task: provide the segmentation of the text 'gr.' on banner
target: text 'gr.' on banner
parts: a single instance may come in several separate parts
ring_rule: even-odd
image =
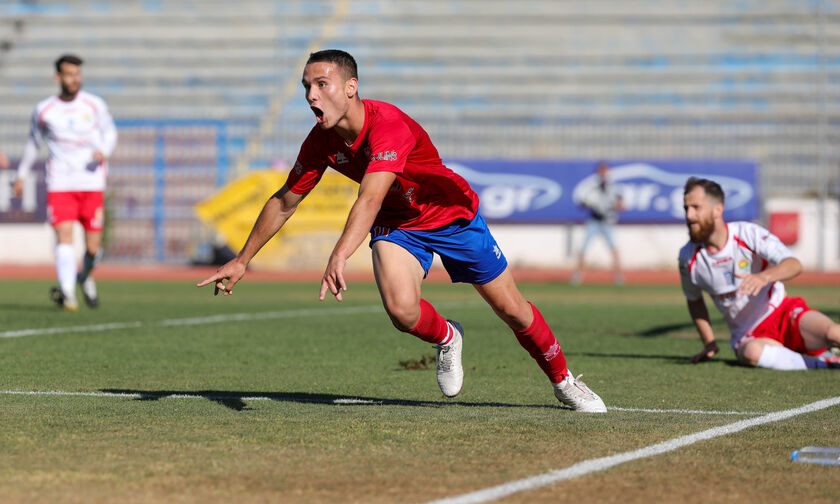
[[[487,221],[550,223],[584,221],[588,213],[579,202],[600,183],[594,167],[604,160],[536,161],[454,159],[445,161],[447,166],[467,180],[480,197],[480,211]],[[752,161],[693,160],[621,161],[609,160],[609,179],[621,196],[625,210],[620,215],[620,221],[639,223],[684,222],[683,187],[689,176],[711,179],[720,184],[726,195],[725,220],[756,220],[759,216],[759,195],[757,191],[757,166]]]

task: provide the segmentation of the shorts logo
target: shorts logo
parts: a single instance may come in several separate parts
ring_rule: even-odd
[[[561,353],[561,349],[559,343],[555,342],[549,349],[548,351],[543,354],[545,360],[549,362],[555,358]]]
[[[795,323],[800,316],[803,312],[805,308],[798,307],[793,310],[790,315],[790,319],[792,323]]]
[[[380,152],[370,157],[370,161],[397,161],[397,154],[395,150]]]
[[[382,236],[388,236],[391,230],[392,229],[387,227],[381,226],[374,226],[371,231],[372,238],[374,238]]]

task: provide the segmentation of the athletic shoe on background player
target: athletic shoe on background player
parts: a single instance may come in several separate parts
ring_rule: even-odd
[[[570,373],[564,380],[559,383],[554,384],[554,392],[556,397],[559,401],[577,411],[595,413],[602,413],[607,411],[606,406],[598,395],[591,391],[585,383],[579,379],[581,375],[576,378]]]
[[[840,356],[830,354],[821,358],[829,366],[827,367],[833,368],[840,369]]]
[[[95,282],[91,276],[88,276],[84,282],[78,282],[81,278],[77,277],[77,281],[81,287],[83,298],[87,306],[91,308],[97,308],[99,304],[96,286]]]
[[[68,311],[76,311],[78,308],[78,303],[74,292],[68,295],[62,291],[60,287],[52,287],[50,291],[50,299],[65,310]]]
[[[437,351],[436,376],[441,392],[448,397],[454,397],[458,395],[462,389],[464,373],[461,361],[463,340],[462,336],[463,330],[459,323],[451,320],[447,320],[448,325],[453,334],[449,343],[445,345],[436,345]]]

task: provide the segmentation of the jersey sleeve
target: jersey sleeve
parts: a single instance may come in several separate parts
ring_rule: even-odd
[[[305,194],[312,190],[320,180],[328,165],[326,156],[322,153],[315,136],[314,128],[303,143],[293,168],[290,172],[286,182],[288,189],[297,194]]]
[[[37,107],[31,116],[29,139],[36,147],[40,148],[46,132],[46,123],[42,122],[40,118],[40,111]]]
[[[791,250],[781,242],[779,238],[766,229],[756,224],[749,224],[744,231],[746,244],[753,249],[756,254],[769,262],[773,264],[777,264],[790,257],[795,257]]]
[[[378,172],[385,172],[402,173],[406,165],[407,158],[416,145],[415,137],[406,123],[398,120],[394,120],[376,124],[367,137],[371,153],[371,158],[365,173]]]
[[[98,108],[101,142],[100,148],[102,152],[106,157],[110,157],[114,150],[117,144],[117,139],[118,135],[114,120],[109,111],[107,105],[103,100],[99,100],[99,106],[102,108]]]
[[[683,248],[680,252],[678,260],[678,264],[680,275],[682,289],[684,295],[688,301],[695,301],[702,298],[702,289],[692,282],[691,275],[691,269],[695,254],[691,249]]]
[[[18,164],[17,178],[22,179],[28,177],[32,166],[37,159],[39,148],[44,138],[46,125],[40,121],[40,112],[37,106],[32,115],[30,123],[30,131],[24,151]]]

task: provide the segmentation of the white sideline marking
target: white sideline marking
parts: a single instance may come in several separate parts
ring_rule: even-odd
[[[614,407],[608,407],[608,410],[615,411],[640,412],[655,413],[667,413],[690,414],[724,415],[740,415],[753,416],[766,414],[766,412],[733,411],[696,410],[682,409],[658,409],[636,408]]]
[[[779,421],[803,414],[817,411],[840,404],[840,396],[815,402],[800,407],[766,414],[755,418],[747,419],[680,437],[632,451],[605,457],[583,461],[564,469],[548,472],[543,474],[506,483],[474,492],[432,501],[427,504],[477,504],[496,500],[515,493],[531,490],[591,473],[601,471],[626,462],[666,453],[697,442],[731,434],[756,426]]]
[[[378,304],[357,307],[319,308],[249,313],[237,313],[198,317],[144,321],[119,322],[79,326],[72,326],[16,330],[0,332],[0,338],[11,338],[55,334],[85,332],[97,332],[121,329],[148,327],[167,327],[209,324],[233,321],[263,320],[298,317],[384,312],[382,306]],[[481,306],[481,303],[465,302],[467,303],[438,303],[439,308],[463,308]]]

